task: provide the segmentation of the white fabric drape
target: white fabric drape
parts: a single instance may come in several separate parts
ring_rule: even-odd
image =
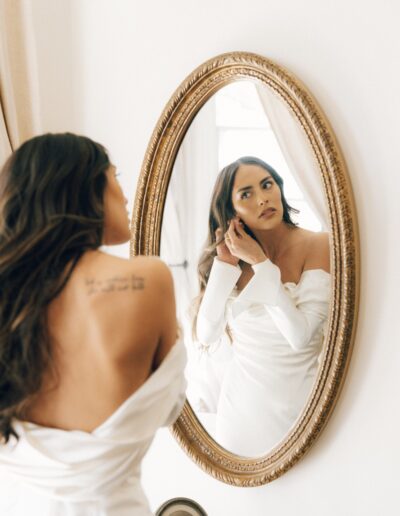
[[[3,107],[1,101],[0,97],[0,168],[7,158],[7,157],[11,152],[11,145],[5,122],[5,119],[3,111]]]
[[[218,146],[217,131],[215,121],[215,99],[211,98],[202,108],[196,116],[189,128],[180,147],[174,166],[168,191],[163,219],[160,256],[170,265],[174,277],[177,301],[178,315],[181,321],[184,319],[191,301],[198,295],[197,269],[199,257],[207,236],[208,216],[212,190],[218,170]]]
[[[102,423],[97,428],[90,432],[52,428],[16,420],[13,425],[21,440],[10,439],[9,443],[0,447],[0,516],[152,516],[140,482],[142,458],[147,451],[158,428],[171,425],[179,416],[185,399],[186,381],[183,374],[186,358],[185,348],[181,341],[177,341],[156,371]]]
[[[288,108],[276,93],[265,87],[257,84],[256,88],[263,108],[273,130],[289,168],[296,181],[303,191],[304,197],[319,220],[324,231],[328,228],[328,213],[327,215],[325,196],[322,187],[318,165],[309,142],[303,130]]]
[[[36,63],[36,55],[32,23],[31,6],[27,0],[0,0],[0,104],[1,108],[0,117],[0,167],[12,150],[19,146],[22,142],[40,132],[39,99]]]
[[[193,344],[191,336],[191,320],[189,308],[193,300],[198,294],[197,266],[202,249],[206,240],[208,229],[208,217],[212,190],[218,170],[218,137],[216,125],[215,96],[211,98],[198,113],[189,128],[180,147],[174,166],[169,186],[164,212],[161,236],[161,257],[170,266],[174,279],[178,318],[183,328],[188,356],[186,374],[190,381],[188,386],[187,395],[190,400],[198,400],[197,391],[202,374],[209,365],[209,361],[200,360],[197,347]],[[210,395],[217,392],[213,384],[210,388]],[[208,398],[205,403],[210,406]]]

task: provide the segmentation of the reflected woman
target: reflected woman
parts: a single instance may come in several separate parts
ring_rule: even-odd
[[[217,410],[216,440],[227,449],[242,456],[259,456],[280,442],[292,426],[302,409],[315,379],[322,346],[330,296],[329,241],[328,234],[313,232],[299,227],[292,221],[291,213],[296,211],[288,205],[283,192],[283,180],[271,166],[256,157],[243,157],[223,169],[218,176],[213,192],[209,222],[209,241],[199,263],[200,295],[195,327],[196,339],[206,346],[211,346],[220,341],[222,335],[227,332],[231,340],[232,356],[222,380]]]
[[[147,257],[124,259],[106,254],[99,249],[102,244],[113,245],[128,241],[130,236],[126,201],[105,148],[87,138],[70,134],[47,134],[27,141],[9,157],[0,175],[0,515],[97,515],[120,516],[133,514],[150,516],[151,512],[140,485],[140,464],[158,427],[171,424],[178,416],[185,398],[185,347],[176,339],[177,331],[173,286],[170,271],[159,259]]]

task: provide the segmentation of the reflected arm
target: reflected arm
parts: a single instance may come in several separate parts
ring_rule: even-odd
[[[213,263],[205,292],[200,307],[198,314],[196,327],[197,337],[202,344],[209,345],[219,340],[226,326],[225,308],[228,297],[231,293],[242,272],[239,266],[235,266],[221,261],[216,257]]]
[[[274,322],[293,350],[301,350],[307,347],[318,328],[326,319],[328,303],[327,289],[329,281],[327,276],[323,285],[318,290],[313,284],[311,296],[306,296],[305,301],[296,306],[295,302],[282,285],[280,269],[268,259],[263,262],[253,265],[254,275],[237,299],[238,303],[237,307],[240,311],[240,305],[252,303],[259,303],[265,306]]]

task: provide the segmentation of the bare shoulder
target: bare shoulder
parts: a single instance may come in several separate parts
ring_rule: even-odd
[[[175,302],[172,276],[167,265],[157,257],[138,256],[131,259],[125,259],[99,252],[87,257],[79,272],[79,285],[85,289],[84,304],[97,330],[97,335],[102,335],[101,340],[106,344],[102,346],[116,358],[137,356],[137,353],[154,353],[162,335],[171,320],[175,324]]]
[[[330,250],[329,233],[325,232],[319,232],[307,231],[307,250],[304,270],[311,269],[322,269],[330,273]]]
[[[155,256],[138,256],[128,260],[127,260],[125,265],[127,273],[131,275],[131,282],[133,283],[142,284],[144,289],[147,289],[148,295],[153,293],[158,296],[163,295],[170,295],[173,291],[173,282],[172,275],[167,265],[159,258]]]
[[[175,294],[172,275],[167,265],[159,257],[137,256],[120,264],[119,274],[123,273],[123,277],[129,278],[130,289],[125,300],[120,296],[115,302],[115,308],[118,312],[118,316],[123,319],[130,335],[134,332],[139,338],[140,344],[135,346],[127,345],[128,356],[140,346],[144,346],[148,351],[148,347],[145,343],[150,335],[154,346],[150,346],[154,353],[153,358],[153,367],[157,367],[165,357],[171,347],[175,343],[177,334]],[[126,356],[122,350],[119,356]]]
[[[126,266],[128,268],[133,272],[141,272],[144,274],[153,276],[159,281],[165,281],[167,282],[172,281],[172,276],[170,271],[168,267],[159,257],[155,256],[137,256],[128,260],[125,260]]]
[[[127,294],[141,291],[147,294],[154,289],[166,288],[170,288],[172,284],[172,276],[166,264],[156,256],[138,256],[130,259],[126,259],[103,253],[99,253],[84,265],[87,291],[93,294],[116,294],[121,293]]]
[[[138,256],[131,259],[126,259],[100,252],[92,252],[84,256],[74,272],[72,286],[81,305],[87,310],[101,318],[117,321],[125,320],[125,324],[136,321],[142,317],[144,313],[152,313],[156,321],[159,317],[157,306],[163,300],[174,304],[174,292],[172,276],[166,264],[157,257]]]

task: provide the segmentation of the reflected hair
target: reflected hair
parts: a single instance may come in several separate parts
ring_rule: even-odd
[[[86,137],[65,133],[40,135],[22,144],[7,160],[0,173],[0,428],[0,439],[7,442],[11,435],[18,437],[12,426],[12,418],[23,418],[27,407],[41,389],[44,372],[53,370],[52,351],[47,326],[47,309],[49,304],[63,289],[80,257],[87,251],[96,249],[102,244],[104,220],[103,198],[107,179],[106,172],[110,165],[109,157],[103,146]]]
[[[257,157],[249,156],[245,156],[240,158],[223,168],[218,175],[212,193],[208,224],[208,234],[206,242],[198,264],[198,276],[200,292],[198,297],[194,301],[192,305],[192,313],[193,323],[192,330],[193,338],[197,341],[197,335],[196,328],[198,311],[206,288],[214,258],[217,256],[217,247],[224,239],[224,235],[228,229],[230,221],[236,216],[232,201],[232,191],[237,171],[241,165],[255,165],[260,167],[270,174],[280,190],[283,210],[283,216],[282,220],[289,226],[294,227],[298,225],[292,220],[292,214],[296,214],[300,212],[288,204],[284,194],[284,182],[282,178],[273,167]],[[244,225],[244,230],[255,239],[257,239],[248,226]],[[217,241],[216,235],[216,231],[219,227],[223,230],[221,236]]]

